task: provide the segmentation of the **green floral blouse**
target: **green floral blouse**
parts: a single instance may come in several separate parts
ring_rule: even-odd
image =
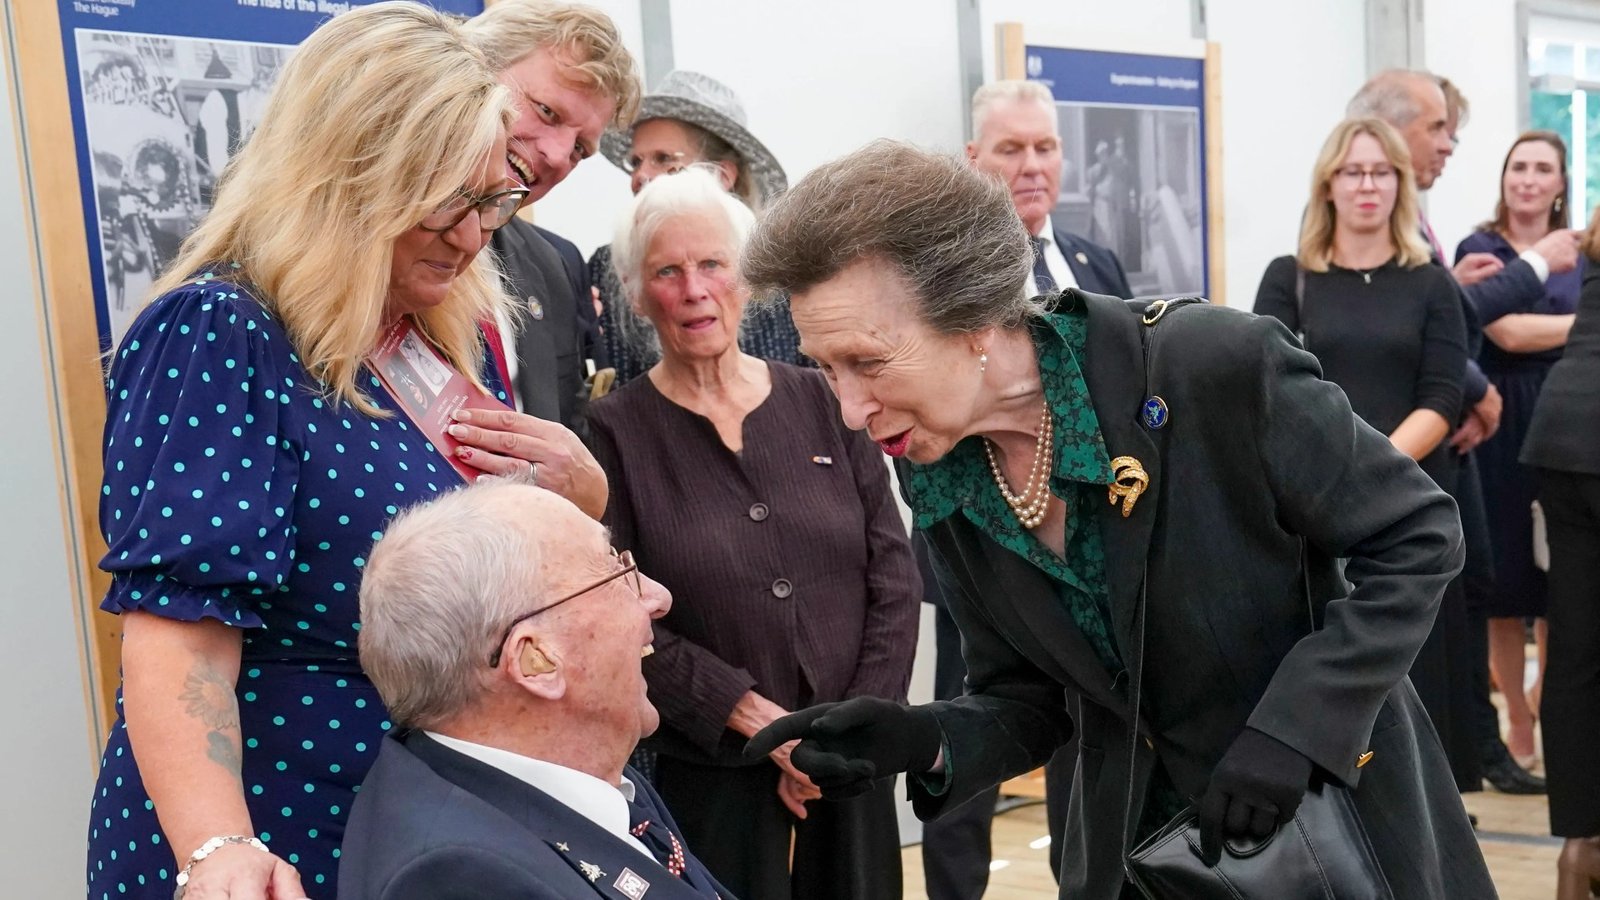
[[[1092,504],[1105,502],[1105,488],[1113,479],[1113,471],[1079,361],[1086,345],[1087,319],[1082,311],[1046,315],[1032,330],[1043,387],[1054,417],[1052,492],[1067,503],[1064,556],[1059,557],[1022,526],[1000,494],[987,463],[980,436],[968,437],[935,464],[909,466],[906,486],[917,529],[924,529],[959,512],[1003,547],[1020,556],[1051,577],[1064,604],[1109,673],[1123,669],[1110,629],[1110,610],[1104,546]]]

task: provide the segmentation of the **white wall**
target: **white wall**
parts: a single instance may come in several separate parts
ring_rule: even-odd
[[[1302,210],[1309,196],[1311,168],[1323,141],[1343,115],[1346,102],[1365,80],[1364,5],[1360,0],[1210,0],[1207,38],[1221,45],[1223,129],[1223,198],[1227,303],[1249,310],[1265,267],[1272,258],[1294,252]]]
[[[69,575],[65,522],[55,455],[38,296],[23,225],[27,219],[15,140],[0,137],[0,284],[7,286],[7,301],[0,304],[0,437],[0,511],[0,573],[4,573],[4,626],[0,631],[0,797],[0,867],[6,896],[40,898],[81,897],[86,853],[88,809],[99,749],[91,748],[86,697]],[[12,121],[12,90],[5,71],[0,68],[0,122]]]
[[[1520,130],[1517,118],[1517,93],[1520,87],[1517,65],[1515,0],[1451,0],[1448,11],[1429,6],[1424,29],[1426,67],[1458,84],[1471,106],[1469,124],[1458,133],[1461,142],[1427,198],[1428,218],[1451,260],[1457,243],[1479,223],[1492,216],[1498,193],[1500,168],[1505,155]]]
[[[778,156],[793,182],[814,166],[878,137],[895,137],[955,153],[965,143],[956,0],[824,0],[798,5],[768,0],[679,0],[672,5],[674,64],[721,78],[743,96],[753,130]],[[1270,258],[1292,250],[1314,153],[1364,76],[1364,7],[1356,0],[1210,0],[1209,38],[1222,43],[1225,244],[1229,303],[1249,307],[1261,274]],[[1178,39],[1191,37],[1190,0],[1124,0],[1114,20],[1093,0],[981,0],[979,14],[984,78],[993,77],[995,24],[1013,21],[1057,33]],[[536,208],[536,220],[574,240],[585,253],[609,241],[615,215],[628,198],[627,177],[601,158],[587,162]],[[631,49],[643,52],[636,1],[602,0],[596,4],[615,17]]]

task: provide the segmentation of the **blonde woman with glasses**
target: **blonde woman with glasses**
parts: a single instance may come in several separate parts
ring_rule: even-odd
[[[1319,360],[1325,378],[1343,388],[1357,417],[1384,434],[1447,491],[1455,485],[1457,460],[1445,441],[1458,417],[1462,400],[1462,375],[1467,363],[1467,334],[1457,290],[1447,269],[1432,263],[1419,226],[1416,179],[1407,145],[1396,130],[1379,119],[1349,119],[1338,125],[1324,143],[1313,172],[1310,201],[1304,215],[1297,253],[1271,262],[1258,289],[1254,312],[1279,318]],[[1465,609],[1458,578],[1446,592],[1438,619],[1409,674],[1447,751],[1459,788],[1477,790],[1479,778],[1471,722],[1469,662],[1458,645],[1465,642]]]
[[[525,418],[508,412],[460,429],[456,468],[403,412],[416,396],[434,391],[396,352],[388,365],[373,357],[382,337],[401,335],[466,391],[506,396],[486,357],[480,326],[504,302],[497,273],[479,253],[527,192],[505,176],[510,95],[453,20],[417,3],[386,1],[335,16],[308,39],[285,68],[257,129],[223,173],[212,210],[189,237],[110,359],[101,516],[112,583],[101,608],[122,616],[121,713],[108,738],[90,817],[88,895],[93,898],[173,896],[251,900],[333,894],[344,819],[391,722],[357,658],[358,592],[369,548],[398,510],[460,484],[475,471],[527,471]],[[604,480],[597,476],[563,492],[593,516],[605,507]],[[390,374],[394,397],[380,384],[378,368]]]

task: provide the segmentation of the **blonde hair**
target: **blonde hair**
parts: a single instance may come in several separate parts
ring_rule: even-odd
[[[499,72],[540,50],[555,51],[571,57],[561,72],[568,80],[617,103],[611,124],[626,129],[637,113],[642,93],[634,59],[624,45],[612,20],[600,11],[583,5],[543,0],[502,0],[463,25],[467,37],[484,53],[492,67]]]
[[[1431,250],[1421,235],[1415,176],[1408,147],[1395,128],[1383,120],[1374,118],[1346,119],[1336,126],[1323,145],[1313,169],[1311,198],[1303,218],[1296,258],[1300,266],[1311,272],[1326,272],[1332,255],[1336,217],[1330,194],[1331,183],[1357,135],[1367,134],[1378,141],[1398,177],[1396,201],[1389,219],[1389,236],[1401,268],[1412,268],[1429,263],[1432,259]]]
[[[208,266],[238,264],[230,278],[257,289],[260,301],[282,322],[307,372],[322,381],[329,395],[374,416],[383,414],[357,386],[360,368],[383,324],[395,241],[466,184],[500,140],[514,113],[508,92],[451,19],[415,2],[390,0],[340,14],[314,32],[285,67],[253,135],[233,157],[219,180],[212,208],[184,242],[174,262],[152,288],[152,297],[177,289]],[[475,381],[484,357],[477,323],[507,302],[490,254],[483,254],[453,282],[447,301],[412,318],[457,370]]]
[[[973,93],[971,105],[971,116],[974,142],[981,141],[988,117],[993,107],[1001,102],[1033,102],[1041,104],[1048,112],[1052,121],[1059,131],[1058,115],[1053,94],[1047,86],[1037,82],[1013,79],[992,82],[982,85]]]

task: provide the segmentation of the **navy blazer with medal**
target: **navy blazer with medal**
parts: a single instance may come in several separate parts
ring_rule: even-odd
[[[1493,889],[1436,737],[1405,675],[1432,625],[1443,590],[1463,562],[1456,505],[1413,462],[1353,414],[1341,390],[1321,378],[1317,363],[1276,320],[1202,303],[1174,309],[1151,335],[1153,364],[1146,373],[1140,305],[1070,289],[1051,299],[1056,309],[1088,315],[1083,374],[1110,458],[1133,457],[1147,474],[1148,487],[1124,517],[1126,498],[1103,494],[1085,514],[1100,516],[1114,640],[1131,663],[1137,603],[1145,604],[1140,740],[1130,747],[1129,673],[1106,671],[1041,570],[989,538],[959,510],[926,529],[950,613],[961,631],[968,694],[932,705],[945,735],[949,780],[909,778],[914,809],[925,821],[998,782],[1042,765],[1073,736],[1081,750],[1063,845],[1061,897],[1116,900],[1124,889],[1122,824],[1133,778],[1133,810],[1141,809],[1156,758],[1181,795],[1198,798],[1224,752],[1248,724],[1309,757],[1322,777],[1348,785],[1397,898],[1493,897]],[[1342,557],[1353,588],[1346,588],[1335,562]]]
[[[514,776],[446,747],[421,732],[390,732],[356,799],[342,843],[337,896],[344,900],[494,900],[543,900],[601,898],[615,900],[734,900],[685,846],[686,869],[681,879],[582,815]],[[634,804],[682,837],[660,797],[640,774],[628,768],[624,773],[635,786]]]

